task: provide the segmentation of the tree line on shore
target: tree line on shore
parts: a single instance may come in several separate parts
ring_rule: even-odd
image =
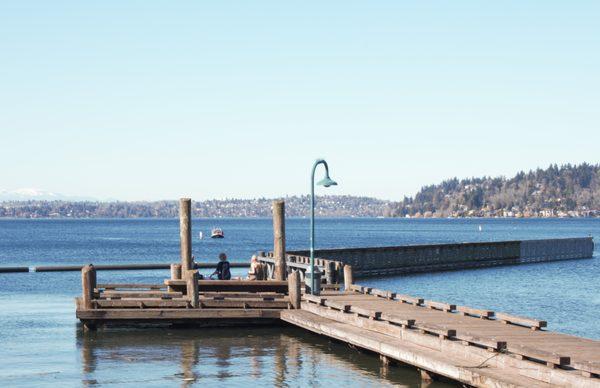
[[[413,197],[405,197],[402,201],[388,205],[384,216],[395,217],[556,217],[591,217],[600,216],[600,165],[583,164],[577,165],[566,164],[561,166],[554,164],[545,169],[538,169],[527,172],[521,171],[512,178],[498,177],[488,177],[463,179],[451,178],[439,184],[425,186]]]
[[[444,217],[600,217],[600,165],[583,164],[577,165],[552,165],[545,169],[538,169],[527,172],[520,172],[511,178],[499,177],[489,177],[462,179],[452,178],[438,184],[425,186],[413,197],[405,197],[402,201],[394,202],[365,197],[339,195],[319,196],[316,202],[316,215],[324,217],[404,217],[419,218]],[[33,200],[0,202],[0,218],[178,218],[178,201],[129,202],[65,201],[46,201]],[[255,199],[232,199],[197,201],[193,202],[193,216],[209,218],[226,217],[271,217],[271,199],[259,198]],[[310,196],[289,196],[282,199],[286,200],[286,215],[290,217],[303,217],[309,214]]]

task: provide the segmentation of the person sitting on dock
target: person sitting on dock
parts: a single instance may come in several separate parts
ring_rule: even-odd
[[[248,280],[258,280],[258,273],[260,269],[258,259],[256,255],[253,255],[251,259],[250,267],[248,273]]]
[[[219,280],[231,280],[230,264],[227,260],[227,257],[225,253],[220,253],[219,256],[220,261],[219,262],[215,271],[211,276],[211,277],[216,274]]]

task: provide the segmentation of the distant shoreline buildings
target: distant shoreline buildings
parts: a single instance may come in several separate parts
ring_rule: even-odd
[[[490,177],[463,179],[452,178],[436,185],[425,186],[413,197],[405,197],[402,201],[396,202],[366,197],[342,195],[318,196],[316,203],[316,214],[321,217],[390,217],[413,218],[567,218],[600,217],[600,165],[584,164],[578,165],[552,165],[545,169],[519,173],[512,178]],[[178,218],[178,201],[125,202],[71,201],[59,200],[0,201],[0,218]],[[246,218],[271,217],[271,198],[194,201],[192,210],[194,217],[213,218],[233,217]],[[303,217],[309,214],[310,196],[285,196],[287,217]]]

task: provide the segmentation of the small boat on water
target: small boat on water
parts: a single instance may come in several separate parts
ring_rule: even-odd
[[[211,238],[224,238],[224,234],[222,229],[220,228],[213,228],[211,232]]]

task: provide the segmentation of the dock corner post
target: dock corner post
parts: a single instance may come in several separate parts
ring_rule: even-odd
[[[186,272],[186,287],[187,297],[189,301],[192,308],[199,308],[199,291],[198,287],[199,275],[197,270],[190,270]]]
[[[291,272],[288,277],[288,289],[290,304],[293,309],[301,309],[301,286],[300,275],[299,271],[296,270]]]
[[[275,260],[274,276],[275,280],[285,280],[286,270],[285,223],[285,202],[282,200],[275,200],[272,205],[273,209],[273,221],[274,243],[274,247],[273,252]]]
[[[83,267],[81,271],[82,277],[82,304],[85,309],[92,309],[93,305],[92,301],[94,298],[94,294],[97,283],[96,275],[96,271],[93,265],[91,264]]]
[[[185,272],[193,269],[192,256],[191,233],[191,198],[180,198],[180,209],[179,213],[180,217],[180,238],[181,260],[181,269],[183,275]]]
[[[344,280],[345,290],[348,291],[350,290],[350,286],[354,283],[353,274],[352,266],[350,265],[344,265]]]

